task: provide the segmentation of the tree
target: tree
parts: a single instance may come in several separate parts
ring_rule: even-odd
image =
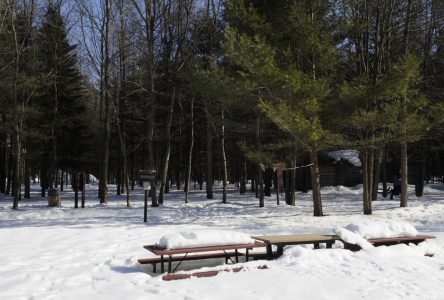
[[[0,32],[1,38],[5,39],[7,43],[2,44],[2,52],[0,60],[4,63],[1,67],[2,84],[6,95],[5,112],[2,116],[7,122],[6,131],[7,139],[11,142],[5,146],[11,148],[11,156],[9,160],[10,168],[8,174],[8,187],[12,185],[13,205],[13,209],[18,209],[18,201],[21,197],[22,167],[24,162],[25,142],[25,130],[26,112],[28,108],[29,102],[35,91],[35,77],[33,73],[34,61],[32,54],[33,46],[34,28],[33,24],[35,16],[35,5],[34,1],[24,1],[19,3],[13,0],[9,0],[4,3],[2,11],[3,15]]]
[[[289,134],[289,138],[305,149],[309,153],[310,157],[314,210],[314,216],[323,216],[321,198],[318,159],[318,152],[328,146],[332,141],[332,134],[322,125],[321,114],[323,103],[328,99],[329,87],[327,74],[331,71],[333,66],[329,62],[334,61],[335,51],[332,43],[325,28],[328,24],[321,21],[328,16],[328,5],[316,5],[311,1],[304,3],[286,3],[272,9],[264,3],[259,2],[257,11],[254,7],[247,8],[234,0],[232,5],[238,5],[246,18],[251,20],[249,30],[241,30],[231,27],[227,30],[227,54],[230,61],[239,67],[241,76],[245,80],[245,84],[259,101],[259,108],[282,130]],[[275,23],[273,16],[279,12],[281,19]],[[263,16],[259,12],[261,7],[264,11]]]
[[[86,100],[83,86],[84,82],[79,70],[76,52],[76,47],[68,42],[66,26],[60,11],[60,7],[49,4],[36,40],[39,77],[43,79],[37,96],[33,100],[34,106],[40,113],[40,120],[35,126],[39,127],[43,137],[45,133],[50,133],[46,140],[50,147],[36,145],[49,158],[50,163],[47,169],[48,187],[55,187],[55,175],[58,169],[69,170],[73,172],[79,172],[84,166],[85,153],[90,149],[89,140],[90,136],[86,122]]]

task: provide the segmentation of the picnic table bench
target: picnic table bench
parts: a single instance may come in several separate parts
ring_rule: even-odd
[[[382,238],[368,239],[366,240],[374,246],[389,246],[404,243],[402,244],[407,244],[412,243],[416,245],[426,240],[427,239],[435,238],[434,236],[426,235],[418,235],[414,236],[402,237]],[[344,244],[344,249],[347,249],[353,251],[357,251],[362,250],[360,246],[355,244],[351,244],[341,240]]]
[[[265,243],[267,248],[267,259],[270,260],[274,258],[280,257],[283,253],[283,248],[288,245],[292,245],[313,244],[315,249],[319,249],[321,243],[325,243],[327,248],[331,248],[335,241],[340,239],[336,236],[323,234],[298,234],[296,235],[281,235],[259,236],[252,236],[253,239],[261,241]],[[272,245],[277,246],[277,252],[275,253],[272,252]]]
[[[151,258],[140,259],[137,261],[141,264],[151,264],[153,267],[153,272],[156,272],[156,266],[159,262],[161,265],[161,272],[164,273],[164,263],[168,262],[168,273],[173,273],[183,261],[200,260],[204,259],[225,258],[225,262],[231,261],[235,263],[239,262],[239,256],[245,255],[238,250],[245,250],[246,261],[248,261],[250,256],[249,250],[254,248],[265,247],[264,243],[255,241],[257,242],[246,244],[212,246],[191,248],[173,249],[167,249],[152,245],[146,245],[142,247],[158,256],[157,257]],[[172,262],[178,262],[173,271],[172,267]],[[232,258],[235,258],[234,262]]]

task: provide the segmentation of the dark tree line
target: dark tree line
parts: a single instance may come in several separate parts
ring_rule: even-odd
[[[439,0],[294,0],[272,1],[250,0],[133,0],[23,1],[5,0],[0,5],[0,191],[13,197],[15,209],[21,196],[30,198],[30,179],[39,177],[43,196],[48,188],[63,187],[69,173],[75,191],[82,190],[89,173],[99,179],[99,196],[101,204],[108,201],[107,183],[117,184],[117,194],[125,193],[130,208],[130,193],[138,182],[138,169],[157,170],[157,183],[151,186],[152,207],[162,204],[171,187],[184,190],[186,203],[190,188],[206,188],[207,198],[213,199],[213,181],[220,180],[223,186],[222,201],[227,203],[227,184],[232,183],[238,186],[241,194],[246,193],[248,180],[262,207],[275,180],[272,168],[284,168],[287,204],[294,206],[297,174],[303,174],[305,187],[313,189],[314,216],[323,216],[320,186],[320,165],[327,151],[348,148],[360,150],[363,167],[363,211],[372,214],[372,202],[376,197],[380,179],[384,182],[384,194],[387,188],[387,161],[402,171],[401,206],[408,206],[407,190],[409,166],[417,176],[417,196],[421,195],[425,177],[443,176],[442,131],[444,51],[444,5]]]

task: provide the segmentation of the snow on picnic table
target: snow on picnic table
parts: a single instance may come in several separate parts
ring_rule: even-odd
[[[361,188],[327,187],[322,190],[325,217],[317,218],[312,216],[311,194],[297,193],[296,206],[276,205],[274,197],[266,198],[266,208],[259,208],[257,199],[251,194],[242,196],[231,186],[228,205],[220,203],[220,191],[217,186],[214,200],[206,200],[204,191],[192,190],[190,203],[184,205],[182,192],[174,191],[166,196],[165,205],[158,208],[149,208],[147,225],[143,223],[143,190],[134,191],[132,208],[126,208],[125,196],[111,196],[108,205],[98,205],[96,186],[88,186],[87,209],[73,209],[72,190],[62,192],[62,208],[46,208],[47,200],[38,197],[36,189],[33,194],[33,200],[22,200],[17,211],[11,210],[12,199],[0,195],[0,299],[216,299],[226,299],[234,296],[246,299],[388,299],[442,299],[444,291],[444,188],[441,183],[426,186],[424,198],[414,197],[413,187],[410,191],[409,208],[399,208],[399,201],[381,200],[373,202],[374,215],[362,216]],[[403,245],[373,248],[366,251],[354,252],[341,249],[341,243],[337,242],[334,249],[313,250],[309,247],[286,247],[283,256],[277,260],[241,264],[246,271],[237,273],[221,273],[215,277],[164,282],[158,274],[152,274],[150,266],[139,267],[136,259],[154,256],[141,245],[153,244],[165,235],[189,230],[231,230],[252,235],[310,233],[331,233],[333,229],[364,222],[389,220],[410,222],[419,232],[438,237],[414,247]],[[189,270],[220,264],[224,261],[207,261],[185,262],[182,267]],[[260,263],[270,267],[265,270],[254,269]],[[434,257],[422,256],[431,249],[436,253]],[[115,187],[109,186],[110,193],[115,192]]]
[[[253,243],[254,241],[248,234],[241,232],[225,230],[207,230],[192,230],[176,232],[163,236],[156,244],[157,247],[168,249],[177,249],[201,247],[228,245],[236,245]]]

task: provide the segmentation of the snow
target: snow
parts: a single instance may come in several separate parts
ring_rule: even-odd
[[[366,239],[381,238],[386,238],[408,236],[417,236],[417,230],[410,224],[406,222],[394,221],[368,221],[364,222],[348,224],[345,228],[352,232],[356,233]]]
[[[161,248],[172,249],[179,249],[197,247],[228,245],[248,244],[254,242],[248,234],[240,232],[224,230],[197,230],[193,231],[183,231],[165,235],[155,244]]]
[[[337,228],[332,231],[340,238],[340,239],[350,244],[355,244],[359,245],[362,249],[367,250],[368,250],[375,247],[359,234],[355,232],[349,230],[345,228]]]
[[[364,221],[362,222],[349,224],[343,228],[336,228],[332,231],[344,241],[351,244],[358,244],[362,249],[367,250],[374,248],[372,244],[367,241],[367,239],[402,237],[415,236],[417,235],[417,231],[414,226],[406,222],[396,221]]]
[[[359,151],[355,150],[338,150],[334,151],[328,152],[328,156],[336,160],[336,161],[340,161],[342,159],[347,161],[351,164],[356,167],[361,167],[362,164],[359,158]]]
[[[86,209],[74,209],[73,192],[69,189],[62,192],[62,208],[47,208],[47,200],[39,197],[37,189],[33,189],[32,200],[21,200],[17,211],[11,210],[12,202],[9,197],[0,195],[0,299],[151,299],[217,299],[243,298],[249,299],[441,299],[444,291],[444,184],[431,184],[426,186],[423,198],[415,198],[413,186],[409,186],[409,208],[399,208],[399,201],[379,199],[373,202],[373,215],[362,215],[362,192],[360,188],[323,188],[322,193],[325,217],[313,217],[311,193],[296,193],[296,206],[276,205],[275,197],[266,197],[266,208],[260,208],[254,194],[239,195],[239,190],[230,185],[227,205],[221,203],[221,186],[216,185],[213,201],[206,199],[204,190],[191,189],[189,203],[185,205],[182,191],[173,191],[165,197],[163,206],[156,208],[149,207],[147,224],[143,223],[143,189],[136,189],[132,195],[132,208],[126,208],[125,195],[115,196],[115,186],[109,185],[110,201],[106,206],[98,204],[96,185],[88,186]],[[151,266],[139,266],[136,259],[154,256],[141,245],[153,244],[166,235],[187,231],[229,230],[253,235],[331,232],[332,228],[347,228],[348,224],[369,224],[388,220],[409,223],[421,233],[437,236],[419,245],[401,245],[369,248],[365,251],[353,252],[343,249],[341,242],[336,242],[333,249],[314,250],[311,245],[286,247],[282,258],[272,261],[262,261],[225,265],[223,259],[185,262],[178,268],[183,272],[244,267],[240,273],[222,272],[215,277],[190,279],[167,282],[161,279],[161,274],[153,273]],[[267,265],[268,269],[259,270],[260,265]],[[423,254],[435,254],[429,258]]]

